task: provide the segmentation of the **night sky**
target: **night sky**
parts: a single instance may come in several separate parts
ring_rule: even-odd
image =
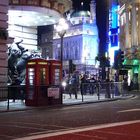
[[[91,0],[71,0],[73,1],[73,5],[74,9],[79,10],[84,10],[82,9],[86,10],[89,10],[90,6],[91,5],[89,5]],[[83,2],[83,7],[81,7],[81,2]]]

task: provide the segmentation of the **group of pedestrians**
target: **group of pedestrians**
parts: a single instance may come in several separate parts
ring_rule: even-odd
[[[75,96],[75,99],[77,99],[78,90],[79,91],[80,91],[82,95],[86,94],[88,91],[91,95],[94,94],[96,89],[99,87],[98,84],[99,86],[98,81],[93,77],[95,76],[89,77],[87,76],[89,75],[83,74],[85,75],[80,75],[76,73],[75,73],[71,75],[68,81],[68,84],[67,89],[69,90],[67,90],[70,96],[70,99],[72,94],[76,95]]]
[[[108,79],[104,80],[104,81],[100,79],[100,78],[95,75],[90,75],[84,74],[82,75],[77,73],[73,73],[75,74],[72,74],[69,78],[67,85],[67,92],[70,96],[71,99],[73,93],[74,96],[75,94],[75,99],[77,99],[77,95],[80,91],[81,95],[85,95],[88,94],[92,95],[96,93],[98,97],[99,95],[100,97],[101,92],[103,92],[104,93],[106,98],[111,98],[111,94],[118,95],[119,95],[118,84],[118,82],[116,86],[115,82],[111,81]]]
[[[81,85],[80,83],[81,87],[80,90],[81,88],[81,94],[83,95],[87,93],[88,91],[92,96],[95,92],[95,91],[98,87],[100,81],[95,78],[94,76],[88,77],[87,75],[83,75],[83,77],[81,79]]]
[[[73,74],[69,76],[67,84],[67,92],[70,96],[71,99],[73,93],[74,97],[75,95],[75,99],[77,99],[77,94],[80,93],[82,94],[80,95],[84,95],[88,94],[93,95],[95,93],[98,95],[96,96],[100,96],[101,93],[103,93],[105,94],[105,98],[110,98],[115,96],[119,96],[123,91],[123,94],[127,94],[128,90],[129,90],[128,85],[128,81],[127,76],[124,76],[122,81],[116,80],[115,76],[114,75],[114,80],[106,79],[107,80],[102,80],[98,77],[96,75],[92,75],[82,74],[84,75],[77,73],[73,73]],[[130,86],[133,87],[133,83],[131,82]]]

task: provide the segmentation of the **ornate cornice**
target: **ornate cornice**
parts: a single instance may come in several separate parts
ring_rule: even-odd
[[[50,0],[52,1],[48,0],[9,0],[9,5],[11,6],[15,5],[20,6],[32,6],[41,7],[45,7],[50,9],[55,10],[63,14],[65,12],[71,9],[72,7],[72,1],[70,0]]]

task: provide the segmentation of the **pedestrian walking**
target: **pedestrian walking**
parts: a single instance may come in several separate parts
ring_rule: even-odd
[[[87,86],[87,75],[86,77],[85,73],[81,79],[81,86],[80,84],[81,93],[82,95],[86,94]]]
[[[89,81],[90,83],[90,94],[93,95],[95,91],[95,87],[96,81],[94,77],[91,77]]]
[[[127,78],[128,77],[124,78],[123,83],[123,94],[126,94],[128,90],[128,85]]]
[[[110,83],[109,79],[106,79],[106,98],[111,98],[110,93]]]
[[[75,99],[77,99],[77,95],[79,83],[79,76],[77,74],[73,74],[71,78],[70,77],[69,86],[69,94],[71,99],[71,95],[74,94],[75,95]]]

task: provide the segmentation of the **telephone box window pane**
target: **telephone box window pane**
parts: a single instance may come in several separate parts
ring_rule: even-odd
[[[56,85],[60,84],[60,69],[55,69],[54,80],[54,84]]]
[[[46,82],[46,69],[45,68],[41,68],[40,71],[40,84],[45,84]]]
[[[34,69],[33,68],[29,68],[28,71],[29,83],[29,85],[33,85],[34,77]]]
[[[11,3],[14,4],[19,4],[19,0],[11,0]]]

